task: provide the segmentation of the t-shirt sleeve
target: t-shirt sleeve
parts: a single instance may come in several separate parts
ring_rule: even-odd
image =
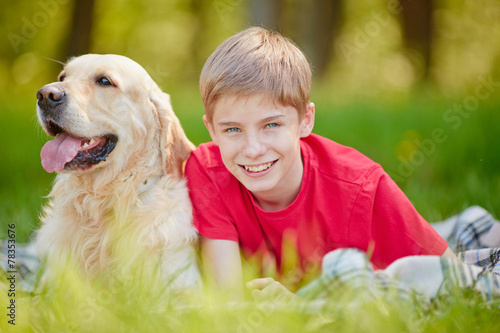
[[[219,239],[230,240],[238,242],[238,233],[236,227],[233,222],[214,181],[209,175],[207,170],[196,155],[192,154],[186,165],[185,172],[189,189],[189,193],[193,209],[193,214],[194,224],[200,234],[205,237],[213,239]],[[217,179],[217,177],[212,178]]]
[[[372,257],[371,261],[379,268],[384,268],[397,259],[412,255],[442,255],[448,246],[446,242],[416,210],[407,197],[380,166],[372,171],[360,189],[351,217],[350,234],[355,241],[371,244]]]

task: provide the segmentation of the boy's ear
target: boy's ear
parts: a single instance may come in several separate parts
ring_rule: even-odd
[[[306,137],[310,135],[314,126],[315,112],[315,107],[314,103],[311,102],[307,105],[304,117],[301,123],[300,136],[302,137]]]
[[[206,115],[203,115],[203,121],[206,127],[213,142],[217,145],[218,145],[217,137],[216,137],[214,129],[211,123],[211,122],[208,121]]]

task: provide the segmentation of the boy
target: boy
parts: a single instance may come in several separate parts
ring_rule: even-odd
[[[407,198],[380,166],[355,150],[311,133],[314,123],[315,107],[309,100],[311,81],[310,65],[300,50],[290,41],[279,34],[262,28],[253,27],[234,35],[221,44],[207,60],[200,77],[200,88],[205,110],[203,119],[213,141],[199,146],[187,162],[186,173],[193,207],[194,221],[201,235],[202,255],[206,271],[218,287],[230,291],[236,300],[243,298],[242,271],[240,249],[245,257],[259,256],[261,260],[272,258],[279,269],[283,270],[285,257],[284,248],[292,246],[298,257],[297,266],[304,270],[319,263],[325,254],[337,248],[355,247],[371,254],[371,261],[376,268],[384,268],[398,258],[411,255],[435,255],[454,256],[447,244],[416,211]],[[247,282],[254,298],[279,297],[291,298],[294,294],[270,277]]]

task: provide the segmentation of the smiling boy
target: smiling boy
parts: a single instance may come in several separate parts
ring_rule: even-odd
[[[290,41],[279,34],[262,28],[253,27],[234,35],[221,44],[207,60],[200,77],[200,90],[205,109],[204,121],[213,142],[202,144],[195,150],[185,166],[192,203],[195,224],[201,236],[202,254],[205,270],[219,288],[231,291],[234,299],[241,299],[243,294],[241,253],[246,257],[272,258],[279,269],[283,269],[285,243],[293,246],[299,259],[297,264],[301,270],[318,264],[326,253],[338,248],[354,247],[371,253],[371,261],[376,268],[384,268],[397,259],[408,255],[435,255],[454,256],[445,242],[418,213],[403,193],[379,165],[355,150],[311,133],[314,125],[315,107],[309,100],[311,81],[310,66],[302,52]],[[278,282],[266,277],[246,283],[254,297],[279,296],[291,297],[291,293]]]

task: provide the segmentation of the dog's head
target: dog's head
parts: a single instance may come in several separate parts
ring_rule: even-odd
[[[172,109],[169,96],[161,91],[144,69],[131,59],[116,55],[100,55],[90,54],[71,59],[58,77],[58,81],[44,86],[37,93],[37,114],[40,123],[47,134],[56,138],[48,142],[41,150],[42,165],[47,172],[89,172],[113,165],[116,169],[125,168],[128,162],[139,156],[146,156],[150,159],[157,157],[162,159],[164,168],[167,173],[180,175],[183,161],[187,159],[193,147],[185,135]]]

